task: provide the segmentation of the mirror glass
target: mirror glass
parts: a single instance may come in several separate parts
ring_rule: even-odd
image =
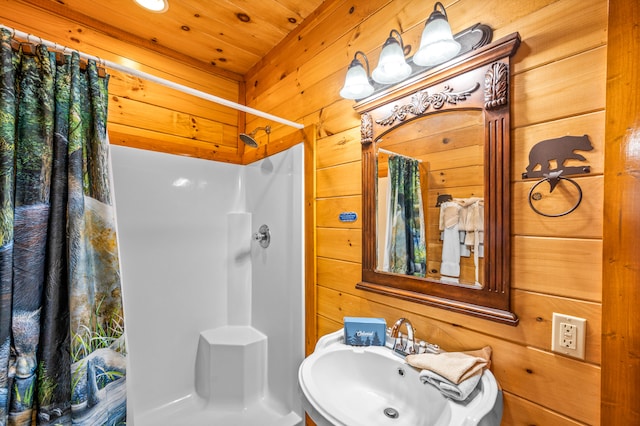
[[[377,172],[376,195],[376,271],[418,277],[440,282],[482,288],[484,281],[484,119],[482,110],[456,110],[427,115],[390,131],[375,142]]]

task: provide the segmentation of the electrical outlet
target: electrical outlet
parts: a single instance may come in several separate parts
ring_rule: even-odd
[[[560,344],[562,348],[569,349],[576,349],[577,345],[576,346],[577,332],[577,326],[575,325],[563,322],[560,322],[560,330],[561,334],[560,339]]]
[[[552,330],[552,351],[560,353],[581,359],[585,359],[585,347],[586,319],[557,313],[553,313]]]

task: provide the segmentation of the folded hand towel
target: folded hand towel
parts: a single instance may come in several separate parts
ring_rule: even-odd
[[[435,386],[441,393],[457,401],[465,401],[476,388],[481,378],[482,374],[479,372],[463,381],[458,384],[454,383],[438,374],[429,370],[423,370],[419,375],[420,380],[424,383],[428,383]]]
[[[453,383],[458,384],[464,380],[478,374],[490,366],[490,362],[492,350],[490,345],[478,350],[465,352],[445,352],[437,354],[428,353],[407,355],[406,359],[407,363],[414,367],[435,372]]]
[[[460,205],[456,203],[452,202],[445,202],[440,205],[439,228],[441,231],[447,228],[451,228],[459,223],[459,213],[461,209]]]

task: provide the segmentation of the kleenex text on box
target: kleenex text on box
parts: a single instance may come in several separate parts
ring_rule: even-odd
[[[349,317],[344,317],[344,334],[345,344],[356,346],[384,346],[386,337],[386,322],[384,318]]]

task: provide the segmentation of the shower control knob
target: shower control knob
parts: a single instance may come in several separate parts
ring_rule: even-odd
[[[270,242],[270,232],[268,227],[266,224],[262,224],[264,225],[261,225],[257,233],[256,232],[253,236],[254,240],[258,241],[261,247],[266,248],[269,246]]]

